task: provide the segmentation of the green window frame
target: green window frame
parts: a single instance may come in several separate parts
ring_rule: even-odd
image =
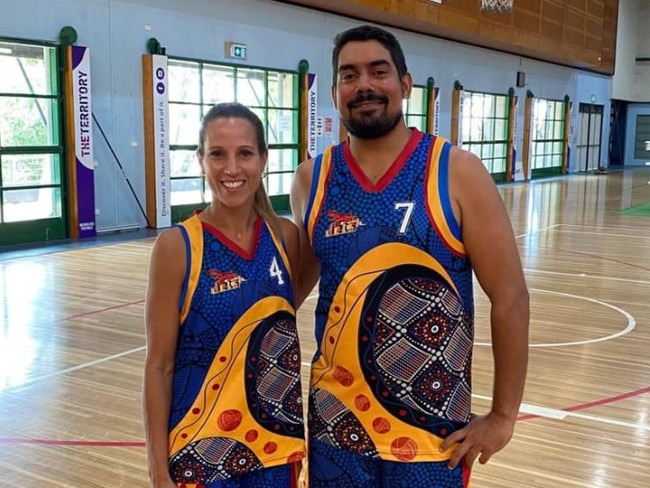
[[[564,138],[566,103],[562,101],[545,99],[533,99],[531,135],[531,165],[532,177],[547,176],[561,173],[564,155]]]
[[[216,103],[236,101],[243,103],[259,116],[263,123],[269,154],[264,182],[275,211],[285,211],[289,210],[289,193],[294,172],[299,162],[300,151],[299,74],[293,71],[209,62],[199,60],[171,57],[168,60],[169,77],[169,111],[172,221],[179,222],[194,210],[204,206],[211,198],[209,190],[200,175],[200,169],[195,155],[201,118]]]
[[[461,147],[477,155],[497,182],[506,181],[507,153],[507,142],[509,127],[509,110],[510,98],[506,95],[466,91],[464,95],[462,117],[462,142]]]
[[[403,110],[407,126],[416,128],[425,133],[427,129],[428,108],[427,104],[428,96],[428,88],[425,86],[413,85],[410,98],[403,100]]]
[[[0,40],[0,123],[0,245],[5,245],[65,238],[66,234],[65,211],[65,169],[61,88],[62,82],[60,74],[61,58],[58,45],[5,38]]]

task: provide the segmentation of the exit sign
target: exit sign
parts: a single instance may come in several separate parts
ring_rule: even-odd
[[[228,58],[245,60],[247,57],[247,45],[242,43],[230,42],[225,42],[225,56]]]

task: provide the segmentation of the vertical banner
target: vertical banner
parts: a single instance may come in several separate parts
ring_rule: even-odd
[[[317,97],[316,74],[312,73],[307,73],[307,91],[306,89],[307,99],[307,160],[316,157],[317,153],[317,145],[318,129],[317,124],[318,120],[317,115]]]
[[[74,148],[74,152],[69,151],[67,164],[69,178],[70,232],[72,238],[96,237],[94,172],[93,133],[91,97],[90,52],[87,47],[69,45],[66,49],[66,81],[67,101],[66,105],[67,135],[68,148]]]
[[[571,149],[570,145],[573,134],[573,128],[572,124],[573,116],[573,104],[567,95],[564,100],[565,101],[564,132],[564,145],[562,170],[562,174],[568,173],[569,163],[570,163]]]
[[[529,91],[525,101],[524,110],[524,125],[523,136],[522,159],[522,165],[523,163],[521,179],[516,172],[515,176],[515,180],[530,180],[532,172],[531,157],[531,149],[533,146],[533,131],[531,131],[533,119],[533,102],[532,93]]]
[[[464,92],[458,83],[452,93],[452,106],[451,129],[450,138],[453,145],[462,146],[462,124],[463,116]]]
[[[171,174],[169,150],[168,67],[166,55],[149,54],[142,57],[145,148],[146,214],[151,225],[155,228],[162,228],[171,226]]]
[[[440,109],[440,87],[433,87],[433,115],[432,134],[437,136],[439,133]]]
[[[439,134],[440,99],[440,88],[435,86],[433,78],[429,78],[427,85],[428,90],[427,93],[427,122],[426,129],[428,133],[438,136]]]
[[[516,168],[516,159],[517,121],[518,97],[514,93],[514,89],[511,88],[509,92],[508,136],[507,141],[506,173],[505,177],[507,182],[513,181]]]

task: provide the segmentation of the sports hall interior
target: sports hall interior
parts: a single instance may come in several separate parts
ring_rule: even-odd
[[[474,466],[471,488],[626,488],[650,486],[650,45],[650,3],[646,0],[517,0],[505,10],[482,10],[481,0],[84,0],[0,0],[0,487],[149,487],[141,410],[141,393],[145,343],[143,315],[149,256],[157,234],[209,202],[195,156],[200,117],[213,103],[237,100],[254,108],[264,121],[269,149],[269,169],[264,181],[277,213],[290,216],[288,193],[297,164],[346,138],[331,100],[333,36],[362,22],[384,26],[400,39],[415,88],[403,108],[408,125],[444,138],[479,155],[495,180],[510,216],[531,297],[530,361],[524,398],[513,440],[487,464]],[[488,299],[476,285],[476,336],[473,372],[473,411],[484,414],[490,406],[492,373]],[[297,313],[306,386],[313,352],[315,289]]]

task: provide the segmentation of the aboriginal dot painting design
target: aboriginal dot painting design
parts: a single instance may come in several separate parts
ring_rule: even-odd
[[[245,374],[246,388],[250,411],[259,424],[271,431],[295,437],[303,437],[304,431],[302,414],[303,410],[300,375],[301,367],[300,351],[294,316],[285,312],[278,312],[260,323],[252,335],[249,344]]]
[[[228,478],[234,475],[246,473],[253,470],[262,468],[262,464],[250,449],[233,439],[219,437],[217,438],[206,438],[187,446],[170,459],[169,466],[172,477],[177,483],[195,483],[204,484]]]
[[[313,389],[310,395],[309,422],[310,437],[330,445],[345,449],[351,452],[365,456],[376,457],[378,453],[370,437],[355,415],[338,399],[323,389]]]
[[[472,348],[471,324],[457,294],[440,275],[424,267],[407,265],[396,267],[380,275],[368,289],[359,326],[359,359],[366,381],[377,400],[396,417],[415,426],[424,427],[442,437],[453,428],[453,422],[465,422],[469,415],[471,394],[469,373]],[[408,455],[409,445],[406,441],[395,449]]]

